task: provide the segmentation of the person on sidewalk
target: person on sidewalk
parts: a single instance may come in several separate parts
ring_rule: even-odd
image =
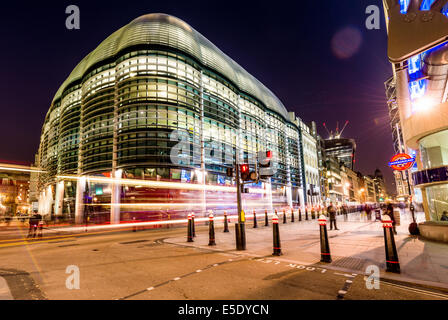
[[[448,213],[447,211],[443,211],[442,215],[440,220],[443,221],[448,221]]]
[[[335,230],[340,230],[337,228],[336,221],[336,209],[331,201],[330,204],[327,209],[328,215],[329,213],[330,221],[330,230],[334,229],[333,228],[333,224],[334,224]]]
[[[348,219],[348,209],[346,204],[345,203],[342,207],[342,212],[344,216],[344,221],[347,221]]]

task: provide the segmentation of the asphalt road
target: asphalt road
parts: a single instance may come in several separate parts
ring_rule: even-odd
[[[191,300],[214,299],[246,300],[271,299],[293,300],[322,299],[330,300],[389,299],[419,300],[448,299],[448,294],[430,289],[394,283],[380,282],[380,289],[367,289],[364,275],[350,274],[328,269],[323,265],[306,266],[277,260],[271,256],[255,258],[229,252],[220,252],[165,243],[163,240],[169,237],[179,237],[185,233],[183,228],[100,234],[88,236],[71,236],[25,242],[19,240],[0,243],[0,276],[6,280],[13,299],[187,299]],[[74,267],[79,269],[79,289],[69,287],[77,284],[72,280]],[[197,232],[207,232],[206,227],[198,227]]]

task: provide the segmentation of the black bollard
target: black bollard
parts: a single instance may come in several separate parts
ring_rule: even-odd
[[[133,227],[133,232],[136,232],[136,228],[135,225]],[[133,223],[135,224],[135,220],[136,220],[134,216],[133,219],[132,217]]]
[[[332,261],[330,251],[329,243],[328,239],[326,222],[327,220],[325,216],[321,215],[318,220],[320,228],[320,234],[321,254],[321,262],[331,263]]]
[[[309,208],[305,207],[305,220],[309,220],[308,215],[308,209]]]
[[[256,212],[254,208],[253,213],[253,220],[254,218],[253,224],[253,228],[257,228],[258,227],[257,222]]]
[[[400,273],[400,268],[398,256],[394,238],[393,227],[393,223],[391,219],[388,215],[383,215],[382,220],[384,232],[385,247],[386,259],[386,264],[387,268],[386,271],[396,273]]]
[[[315,210],[314,206],[313,208],[312,206],[311,213],[311,217],[312,219],[316,219]]]
[[[269,226],[268,217],[268,213],[266,209],[265,211],[265,226]]]
[[[294,212],[292,206],[291,209],[291,222],[295,222]]]
[[[281,249],[280,238],[278,220],[278,216],[275,214],[272,219],[273,229],[273,254],[274,256],[278,256],[282,255]]]
[[[286,224],[287,222],[286,213],[285,209],[283,209],[283,224]]]
[[[301,209],[299,206],[298,212],[299,220],[298,218],[299,222],[302,221],[302,216]]]
[[[187,230],[188,228],[187,235],[187,242],[193,242],[192,225],[192,215],[190,214],[188,214],[188,223]]]
[[[209,246],[213,246],[216,245],[215,240],[214,222],[214,218],[212,213],[210,213],[209,218]]]
[[[195,237],[196,237],[195,228],[195,216],[194,212],[191,213],[191,217],[192,223],[191,221],[192,229],[192,236]]]
[[[222,232],[229,232],[228,224],[228,220],[226,211],[224,211],[224,231]]]

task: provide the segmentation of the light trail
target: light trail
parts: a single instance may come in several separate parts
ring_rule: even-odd
[[[60,179],[75,181],[79,180],[84,179],[89,182],[94,182],[108,184],[115,184],[133,186],[144,186],[156,188],[167,189],[177,189],[194,190],[201,191],[206,190],[211,191],[236,192],[236,187],[224,186],[207,185],[199,184],[185,183],[162,181],[144,180],[130,179],[112,178],[93,176],[84,176],[66,175],[57,176],[57,178]],[[249,193],[264,194],[268,191],[262,189],[254,188],[249,188]],[[277,194],[274,191],[273,194]]]

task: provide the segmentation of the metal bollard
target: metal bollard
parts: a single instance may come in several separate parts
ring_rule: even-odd
[[[275,214],[272,219],[273,229],[273,254],[271,255],[278,256],[282,255],[281,248],[280,238],[278,220],[278,216]]]
[[[133,228],[133,232],[136,232],[137,230],[136,226],[134,225]],[[133,219],[132,217],[133,222],[135,225],[135,220],[136,220],[134,216]]]
[[[301,209],[299,206],[298,213],[298,218],[299,216],[298,220],[299,222],[302,221],[302,216]]]
[[[215,240],[214,222],[214,218],[212,213],[210,213],[209,216],[209,246],[213,246],[216,245]]]
[[[311,212],[311,217],[312,219],[316,219],[315,209],[316,208],[312,207]]]
[[[253,213],[253,220],[254,218],[253,223],[253,228],[257,228],[258,227],[257,222],[256,212],[254,208]]]
[[[283,224],[286,224],[287,222],[286,213],[285,209],[283,209]]]
[[[195,216],[194,212],[191,213],[191,217],[192,223],[191,221],[192,229],[192,236],[195,237],[196,237],[195,228]]]
[[[291,209],[291,222],[295,222],[294,212],[292,206]]]
[[[193,242],[192,224],[192,217],[191,213],[189,214],[188,215],[188,223],[187,230],[188,228],[187,235],[187,242]]]
[[[229,232],[228,224],[228,220],[226,211],[224,211],[224,231],[222,232]]]
[[[308,209],[309,208],[305,207],[305,220],[309,220],[308,215]]]
[[[387,267],[386,271],[396,273],[400,273],[400,266],[396,246],[394,238],[393,227],[393,223],[391,219],[388,215],[383,215],[382,220],[384,232],[385,247],[386,259],[386,267]]]
[[[321,254],[321,262],[331,263],[332,261],[330,251],[329,243],[328,239],[326,222],[327,220],[325,216],[321,215],[318,220],[318,221],[320,228],[320,234]]]
[[[265,211],[265,226],[269,226],[268,215],[268,213],[266,209]]]

